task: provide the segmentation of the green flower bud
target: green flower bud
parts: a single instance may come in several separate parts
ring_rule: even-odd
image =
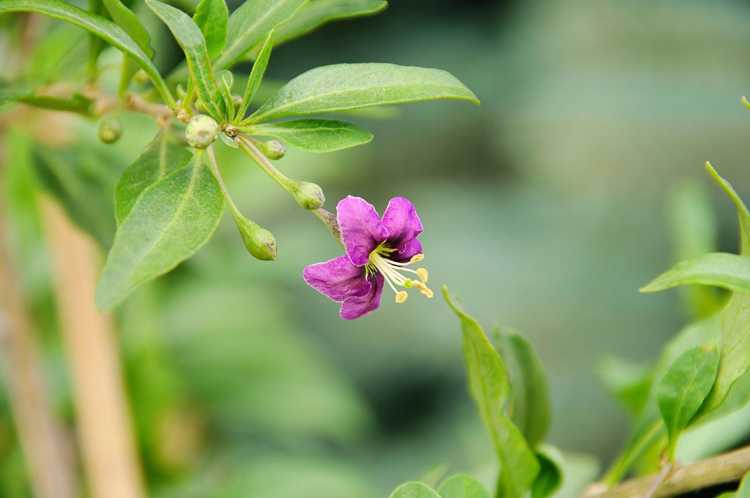
[[[212,144],[217,137],[221,130],[218,124],[214,119],[207,115],[200,114],[191,118],[187,125],[185,132],[186,139],[189,145],[202,150]]]
[[[300,207],[310,210],[314,210],[322,207],[325,201],[325,197],[321,187],[319,185],[309,182],[299,181],[301,182],[294,182],[290,187],[290,192]]]
[[[100,121],[98,131],[98,137],[103,143],[110,144],[117,142],[120,138],[122,134],[122,126],[120,120],[113,116],[107,116]]]
[[[251,255],[260,260],[267,261],[275,260],[277,255],[277,245],[275,237],[271,232],[248,219],[241,216],[236,216],[235,221],[246,248]]]
[[[274,140],[265,141],[265,142],[258,141],[256,144],[258,148],[268,159],[275,160],[281,159],[286,154],[286,150],[283,144],[279,141],[274,139]]]

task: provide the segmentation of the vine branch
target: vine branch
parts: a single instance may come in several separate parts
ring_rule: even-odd
[[[750,446],[741,449],[713,457],[680,467],[675,467],[653,491],[652,498],[664,498],[716,485],[739,481],[746,473],[750,472]],[[657,475],[644,476],[626,481],[616,487],[606,488],[600,485],[595,485],[591,487],[584,493],[583,498],[641,498],[651,491]]]

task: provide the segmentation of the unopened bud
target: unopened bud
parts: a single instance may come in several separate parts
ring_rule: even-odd
[[[275,260],[277,255],[277,244],[274,235],[268,230],[241,216],[236,216],[235,221],[246,248],[251,255],[260,260],[267,261]]]
[[[134,75],[133,79],[138,83],[141,84],[146,84],[150,81],[150,77],[148,75],[143,69],[139,69]]]
[[[113,116],[103,117],[99,124],[98,137],[103,143],[110,144],[117,142],[120,138],[122,134],[122,126],[119,119]]]
[[[299,206],[309,210],[314,210],[322,207],[325,201],[325,197],[321,187],[315,183],[300,181],[302,182],[295,182],[291,187],[290,192]]]
[[[263,142],[259,141],[258,140],[257,144],[258,149],[269,159],[276,160],[280,159],[285,156],[286,150],[283,144],[279,141],[274,139]]]
[[[204,149],[213,143],[220,132],[220,128],[218,124],[214,119],[206,115],[200,114],[191,118],[186,127],[185,136],[189,145],[199,149]]]

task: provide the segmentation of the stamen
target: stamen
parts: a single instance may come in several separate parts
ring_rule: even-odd
[[[378,271],[384,278],[390,288],[394,291],[396,303],[400,304],[405,302],[408,298],[408,293],[404,290],[397,289],[397,287],[402,287],[406,289],[413,288],[418,289],[421,294],[431,299],[434,295],[432,290],[428,288],[426,284],[429,277],[429,273],[426,268],[419,268],[415,270],[405,267],[423,260],[425,255],[419,254],[414,256],[407,262],[399,262],[391,260],[389,256],[395,251],[381,244],[376,249],[371,252],[366,270],[368,273]],[[402,273],[410,273],[416,275],[419,280],[408,278]]]

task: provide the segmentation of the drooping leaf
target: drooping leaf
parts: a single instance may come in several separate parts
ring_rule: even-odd
[[[750,256],[743,256],[725,253],[710,253],[692,259],[680,262],[671,269],[659,276],[641,289],[641,292],[656,292],[682,285],[698,284],[716,286],[739,292],[750,292]]]
[[[491,498],[489,493],[481,483],[472,477],[466,474],[456,474],[448,478],[441,483],[437,491],[441,498]]]
[[[105,249],[111,245],[115,230],[115,222],[111,199],[115,184],[123,165],[116,157],[91,144],[84,144],[68,149],[53,149],[39,144],[34,147],[34,165],[36,176],[47,191],[55,197],[76,225],[94,238]]]
[[[373,138],[373,134],[350,123],[332,120],[321,120],[311,119],[309,120],[297,120],[253,126],[250,132],[252,134],[277,138],[290,145],[312,152],[322,153],[336,151],[369,143]]]
[[[424,483],[414,481],[405,483],[397,487],[391,494],[389,498],[441,498],[439,494]]]
[[[203,34],[206,43],[208,54],[211,59],[217,58],[220,54],[226,42],[227,32],[227,26],[229,13],[225,0],[201,0],[196,9],[193,19]]]
[[[306,34],[332,21],[376,14],[384,10],[388,4],[386,0],[316,0],[307,2],[293,16],[278,27],[274,36],[274,44],[277,45]]]
[[[81,94],[74,94],[68,98],[64,97],[49,95],[38,93],[27,85],[23,83],[4,85],[0,84],[0,105],[12,102],[23,103],[38,108],[51,110],[72,112],[86,116],[91,116],[93,113],[93,106],[94,102],[89,98]]]
[[[168,129],[159,132],[137,159],[124,170],[115,190],[115,214],[118,225],[122,223],[130,212],[137,199],[144,190],[173,172],[186,166],[192,157],[190,150],[172,133]]]
[[[103,39],[133,58],[138,64],[150,77],[165,103],[171,107],[175,105],[174,100],[159,72],[148,56],[126,32],[114,23],[100,16],[95,15],[60,0],[2,0],[0,4],[0,14],[12,12],[28,11],[35,12],[68,22],[76,25]]]
[[[669,436],[669,456],[673,455],[679,435],[689,424],[694,417],[709,394],[714,383],[718,369],[720,356],[718,351],[714,348],[709,349],[701,347],[696,347],[689,350],[680,355],[657,385],[656,390],[659,407]]]
[[[380,63],[340,64],[319,67],[306,72],[289,81],[278,93],[251,116],[248,121],[255,123],[284,117],[326,113],[383,105],[387,105],[443,99],[465,100],[474,103],[478,103],[477,97],[457,79],[449,73],[441,70]]]
[[[262,42],[271,30],[291,17],[308,0],[255,0],[245,2],[233,12],[229,19],[228,25],[227,42],[224,50],[217,62],[217,68],[224,69],[229,67],[245,54],[249,50]]]
[[[536,456],[540,466],[540,470],[533,484],[532,489],[531,498],[546,498],[553,495],[561,486],[563,482],[563,472],[562,468],[563,456],[554,448],[550,447],[546,447],[536,452]]]
[[[214,75],[205,40],[199,28],[189,16],[180,10],[157,0],[146,0],[146,4],[168,27],[184,52],[189,73],[196,86],[200,100],[211,116],[219,121],[224,115],[221,104],[221,96]]]
[[[236,118],[243,119],[252,102],[256,95],[261,84],[267,68],[272,50],[273,45],[272,41],[273,29],[267,36],[253,65],[251,72],[247,81],[242,101],[236,113]]]
[[[539,463],[520,431],[506,415],[506,410],[509,399],[510,389],[507,368],[502,358],[492,345],[479,324],[454,302],[445,285],[442,289],[444,298],[461,322],[464,353],[470,391],[486,428],[490,434],[500,465],[500,473],[498,481],[498,495],[507,498],[522,498],[530,488],[539,471]]]
[[[194,254],[210,237],[216,228],[223,212],[224,197],[214,177],[202,160],[202,154],[197,154],[188,166],[174,172],[147,188],[136,201],[128,215],[119,226],[98,285],[96,296],[97,305],[102,309],[110,309],[118,304],[140,285],[171,270],[181,262]]]
[[[529,444],[533,448],[543,441],[549,426],[549,398],[547,381],[539,358],[529,343],[521,336],[515,333],[504,334],[501,330],[496,330],[496,342],[509,371],[511,391],[508,411],[514,424],[520,429]]]
[[[136,14],[126,6],[119,0],[101,0],[103,4],[113,21],[125,31],[149,58],[153,57],[153,50],[150,44],[150,35]]]

